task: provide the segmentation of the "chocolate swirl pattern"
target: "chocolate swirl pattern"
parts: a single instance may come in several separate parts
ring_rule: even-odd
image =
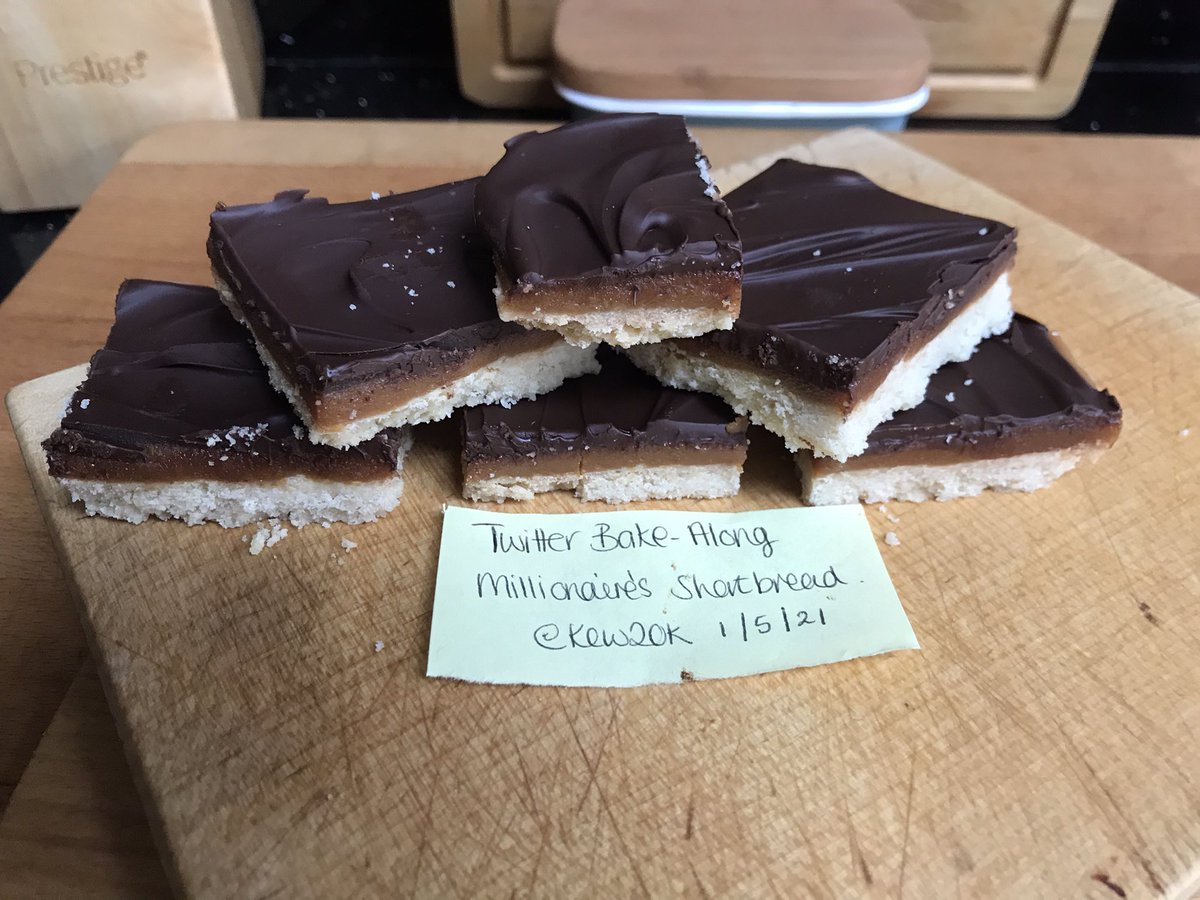
[[[342,469],[356,461],[376,461],[385,472],[395,468],[401,433],[392,429],[344,452],[309,442],[288,402],[271,387],[246,330],[234,321],[212,288],[132,279],[121,286],[116,303],[116,320],[104,347],[93,356],[87,379],[73,397],[59,428],[45,444],[52,475],[67,475],[75,454],[85,450],[88,457],[135,464],[162,464],[166,448],[168,466],[190,468],[192,474],[213,475],[202,456],[223,455],[221,477],[242,472],[290,473],[302,462],[304,472],[323,463]]]
[[[219,208],[212,216],[208,250],[216,273],[241,288],[240,296],[253,306],[296,371],[288,373],[301,382],[320,382],[331,378],[366,378],[384,371],[420,374],[472,353],[480,344],[523,331],[520,326],[499,321],[492,291],[495,283],[490,247],[474,223],[474,193],[478,178],[407,193],[336,205],[297,190],[283,192],[267,203]]]
[[[854,392],[868,372],[904,355],[917,336],[938,328],[965,301],[976,297],[1008,266],[1015,252],[1015,229],[998,222],[941,209],[888,192],[858,173],[783,159],[727,197],[743,240],[744,263],[742,309],[733,331],[715,332],[696,340],[751,359],[768,359],[792,370],[805,381],[829,390]]]
[[[737,418],[731,407],[712,395],[667,388],[610,349],[602,348],[598,355],[603,367],[600,373],[566,381],[560,388],[534,399],[521,401],[507,410],[497,405],[469,408],[461,411],[465,459],[527,458],[529,454],[580,451],[586,443],[588,449],[637,449],[643,446],[722,447],[744,446],[746,440],[744,431],[727,427]]]
[[[706,178],[706,163],[680,117],[648,114],[599,116],[543,133],[525,133],[509,140],[502,160],[485,176],[476,193],[477,218],[512,281],[519,285],[607,276],[617,273],[668,273],[717,268],[737,269],[741,246],[729,210]]]

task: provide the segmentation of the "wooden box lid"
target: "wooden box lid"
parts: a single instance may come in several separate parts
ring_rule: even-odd
[[[855,102],[887,100],[912,94],[924,85],[930,67],[930,47],[913,16],[892,0],[659,0],[648,5],[637,0],[563,0],[559,7],[553,35],[555,78],[564,86],[587,94],[638,99],[752,100]]]

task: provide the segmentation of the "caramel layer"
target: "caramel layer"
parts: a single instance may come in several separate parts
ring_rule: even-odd
[[[741,293],[740,279],[730,274],[701,274],[619,275],[606,279],[587,279],[583,281],[541,283],[526,289],[515,288],[505,272],[500,270],[498,277],[504,296],[503,304],[512,310],[527,315],[538,313],[580,314],[603,312],[619,313],[623,310],[695,310],[736,311],[740,303]]]

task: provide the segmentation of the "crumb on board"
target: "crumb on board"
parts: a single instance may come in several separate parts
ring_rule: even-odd
[[[884,536],[883,541],[890,546],[896,546],[901,543],[900,539],[896,533],[892,531],[888,531]]]
[[[342,538],[340,543],[343,549],[347,552],[349,552],[357,548],[358,544],[354,541],[347,538]]]
[[[249,541],[249,551],[251,555],[259,555],[263,550],[274,546],[288,536],[289,529],[283,526],[278,519],[273,518],[268,520],[267,525],[258,529]]]
[[[266,546],[270,548],[288,536],[289,529],[281,525],[279,519],[269,519],[268,523],[270,527],[270,535],[267,540]]]
[[[260,554],[265,547],[269,532],[266,528],[259,528],[255,533],[250,541],[249,548],[250,554],[256,556]]]
[[[1179,438],[1187,438],[1190,434],[1190,428],[1185,427],[1178,432]]]
[[[375,640],[373,643],[373,649],[375,653],[379,653],[383,650],[385,645],[382,640]]]
[[[892,524],[897,523],[901,520],[899,516],[889,512],[886,517]]]

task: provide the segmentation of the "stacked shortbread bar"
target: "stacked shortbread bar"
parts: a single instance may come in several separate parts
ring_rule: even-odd
[[[731,215],[710,176],[707,161],[679,116],[644,115],[601,116],[540,134],[524,134],[509,140],[505,156],[484,178],[476,194],[478,221],[492,244],[496,259],[497,303],[501,318],[537,329],[553,329],[575,344],[605,342],[622,347],[729,328],[740,311],[741,249]]]
[[[139,522],[150,516],[234,525],[273,515],[296,521],[369,521],[399,502],[401,465],[415,426],[459,412],[464,497],[481,501],[524,500],[551,489],[612,502],[736,494],[747,450],[747,419],[780,435],[794,455],[808,503],[944,498],[993,489],[1039,488],[1116,440],[1121,408],[1110,394],[1092,387],[1039,323],[1013,313],[1009,275],[1016,257],[1015,230],[1000,222],[935,207],[885,190],[858,173],[782,159],[754,165],[754,176],[723,199],[684,120],[673,116],[614,114],[513,138],[496,167],[480,178],[340,204],[288,190],[265,202],[216,207],[207,246],[216,288],[127,281],[118,294],[116,324],[46,448],[51,470],[91,512]]]

